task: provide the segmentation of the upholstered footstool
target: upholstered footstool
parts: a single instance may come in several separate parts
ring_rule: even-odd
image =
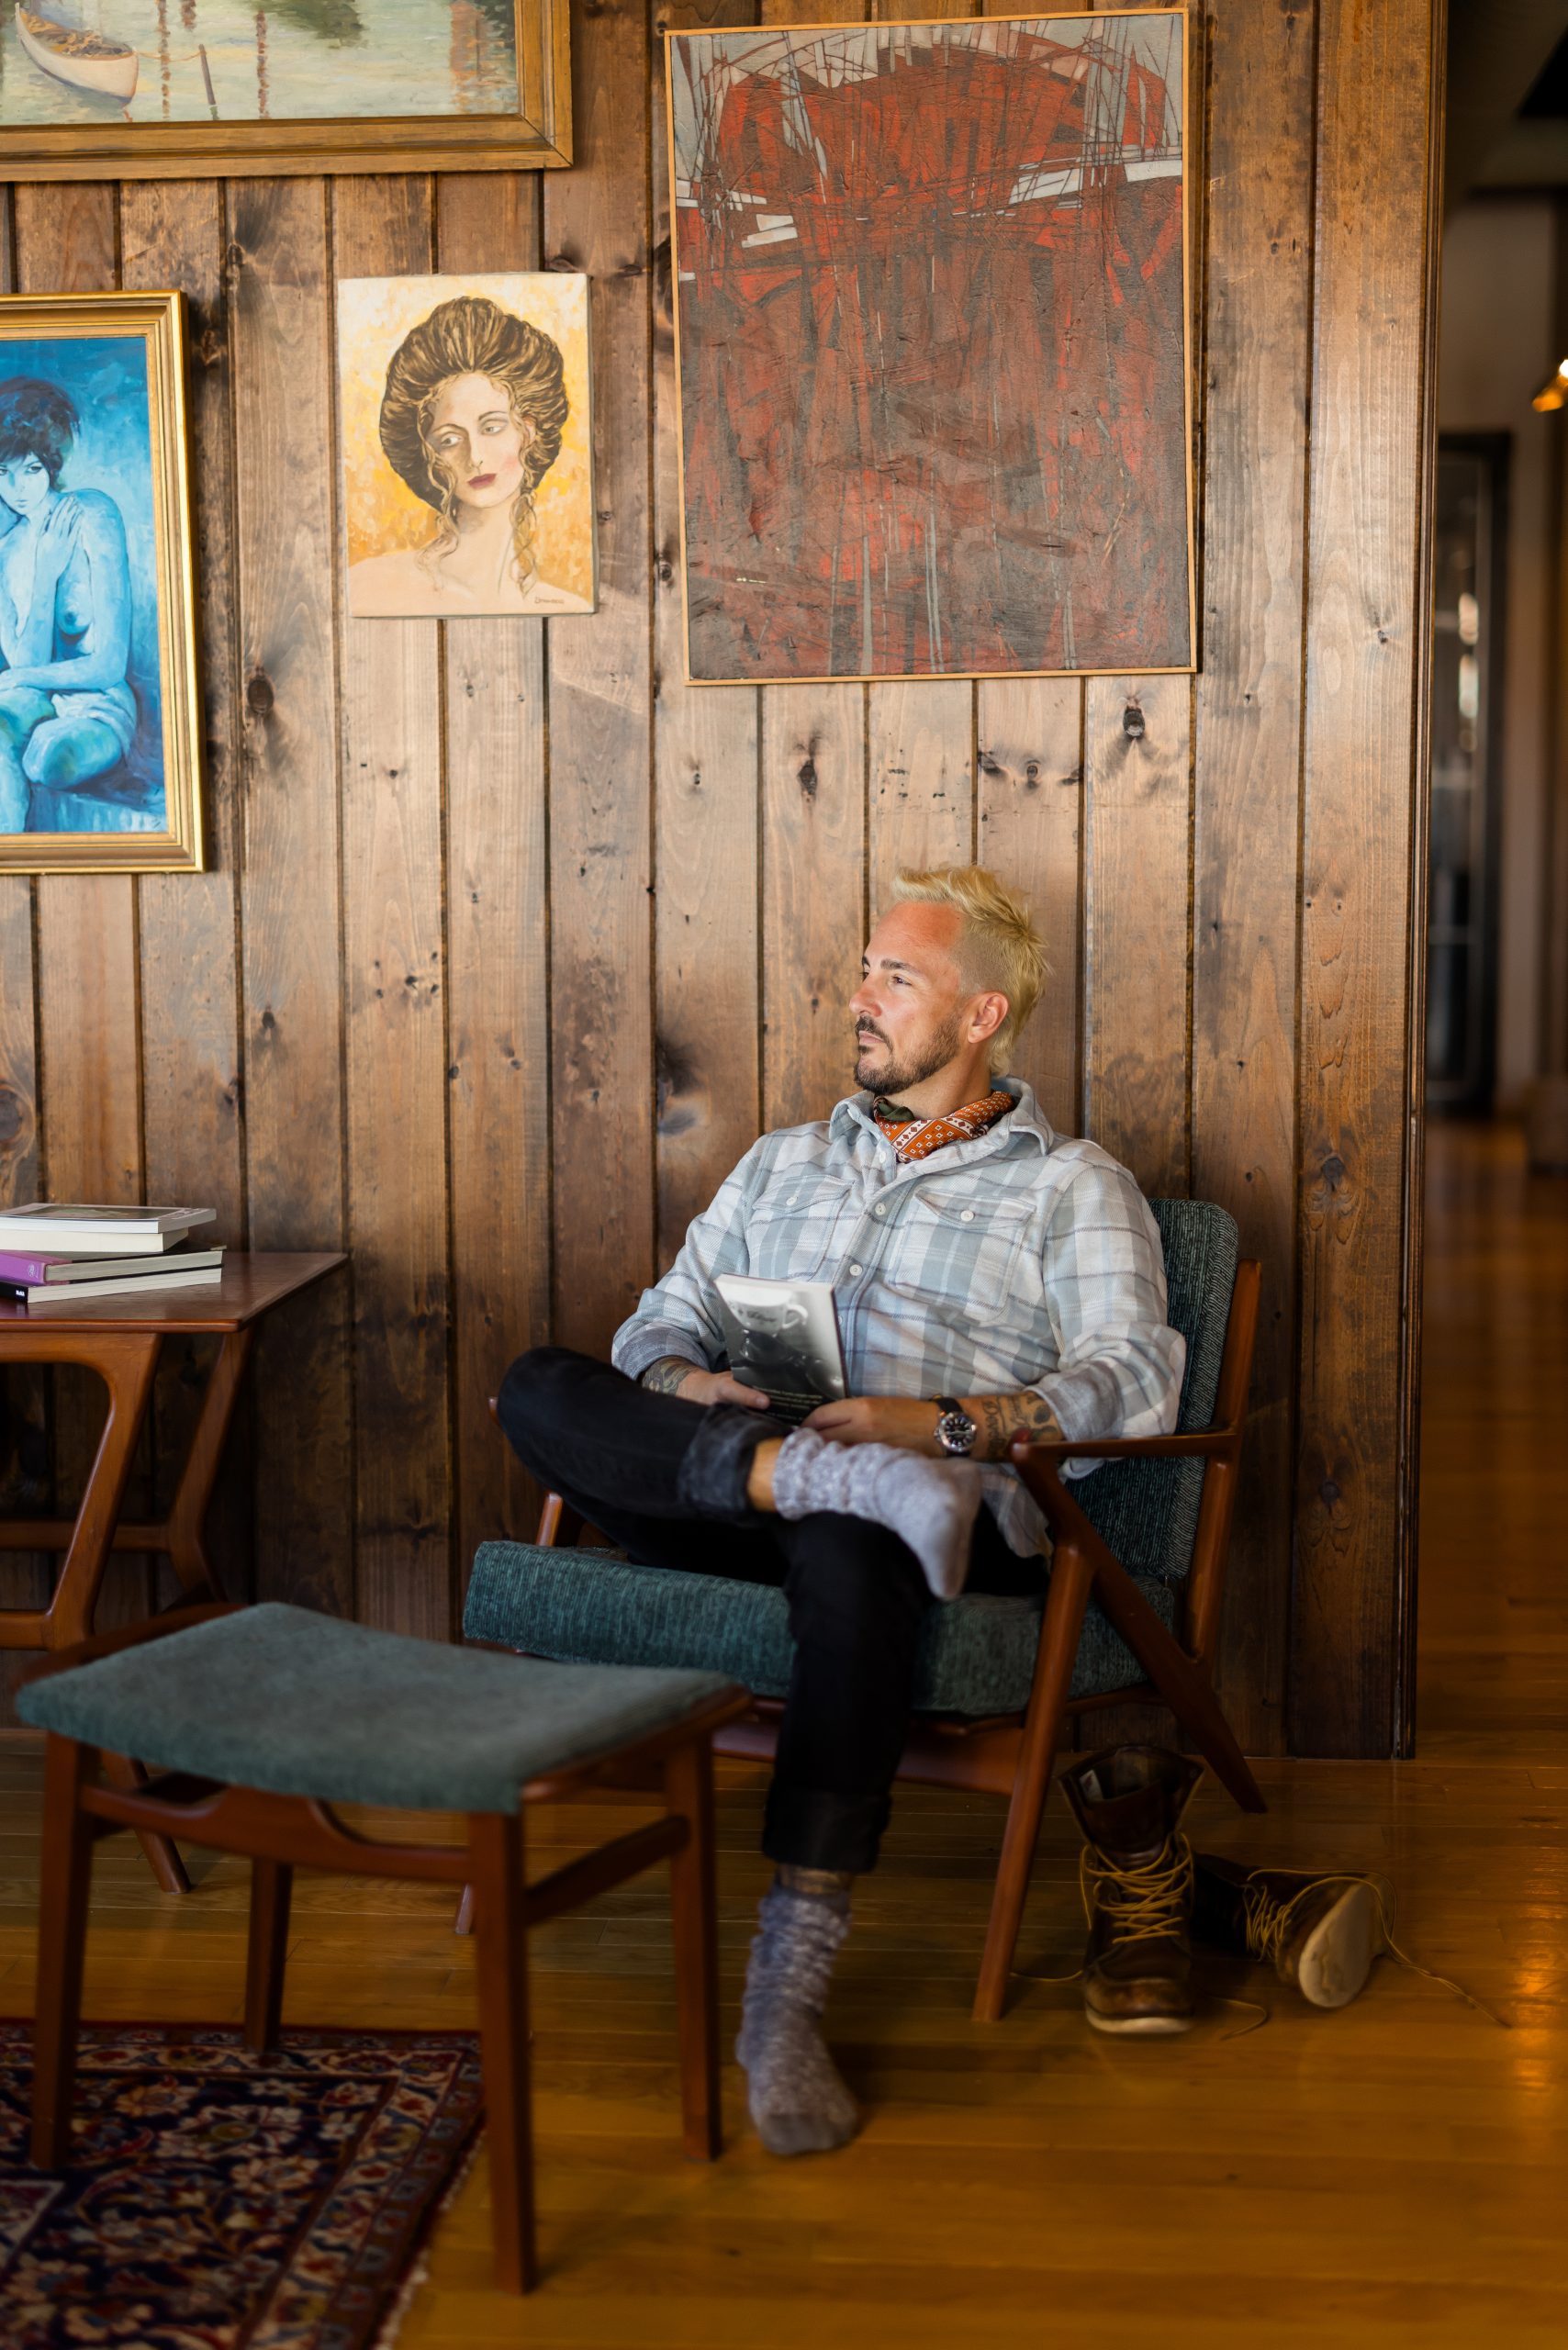
[[[17,1698],[21,1718],[47,1731],[32,2151],[39,2168],[62,2167],[68,2146],[92,1850],[96,1839],[122,1825],[250,1857],[253,1863],[244,2037],[258,2051],[276,2043],[294,1866],[474,1886],[483,2071],[498,2282],[524,2291],[536,2280],[530,2130],[526,1932],[666,1857],[670,1861],[685,2148],[708,2160],[720,2150],[711,1735],[745,1708],[746,1695],[726,1677],[707,1671],[560,1665],[402,1638],[285,1606],[192,1610],[84,1643],[38,1669]],[[524,1871],[523,1807],[599,1784],[650,1784],[663,1788],[663,1815],[528,1885]],[[340,1804],[465,1814],[462,1844],[410,1845],[352,1831],[333,1813]],[[99,1770],[104,1753],[155,1759],[160,1773],[140,1788],[109,1786]]]

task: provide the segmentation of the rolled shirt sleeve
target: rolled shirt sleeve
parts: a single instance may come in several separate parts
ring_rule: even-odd
[[[610,1360],[626,1375],[636,1380],[656,1361],[672,1357],[689,1361],[696,1368],[715,1370],[725,1358],[725,1344],[715,1304],[714,1281],[719,1274],[745,1272],[748,1262],[745,1225],[761,1143],[733,1169],[706,1210],[690,1224],[682,1248],[667,1273],[642,1294],[636,1310],[614,1334]]]
[[[1051,1406],[1065,1435],[1078,1441],[1092,1437],[1136,1438],[1170,1433],[1176,1425],[1185,1359],[1185,1342],[1167,1320],[1168,1298],[1158,1225],[1130,1174],[1106,1160],[1080,1168],[1050,1218],[1046,1243],[1046,1287],[1060,1360],[1032,1390]],[[1064,1464],[1064,1474],[1082,1476],[1097,1465],[1087,1460]]]

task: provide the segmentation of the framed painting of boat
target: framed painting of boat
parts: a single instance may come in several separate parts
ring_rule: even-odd
[[[571,162],[568,0],[181,0],[177,10],[166,0],[0,0],[0,181],[535,168]]]
[[[1180,6],[670,33],[667,47],[688,676],[700,683],[1182,671],[1195,666],[1188,268],[1191,121],[1185,14]]]
[[[201,868],[203,713],[198,675],[185,399],[185,309],[179,292],[0,297],[0,871],[189,871]]]

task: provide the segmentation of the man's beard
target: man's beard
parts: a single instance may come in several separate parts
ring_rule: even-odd
[[[916,1055],[901,1063],[894,1056],[878,1071],[868,1072],[858,1051],[855,1072],[857,1084],[875,1096],[884,1098],[910,1090],[940,1072],[958,1057],[961,1043],[961,1018],[956,1013]],[[874,1036],[886,1046],[889,1040],[868,1026],[857,1032],[857,1041],[862,1035]]]

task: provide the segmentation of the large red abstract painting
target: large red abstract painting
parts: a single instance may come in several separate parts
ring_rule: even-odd
[[[689,674],[697,682],[1180,669],[1193,666],[1187,336],[1183,13],[1164,9],[1099,15],[671,35],[669,78]]]

